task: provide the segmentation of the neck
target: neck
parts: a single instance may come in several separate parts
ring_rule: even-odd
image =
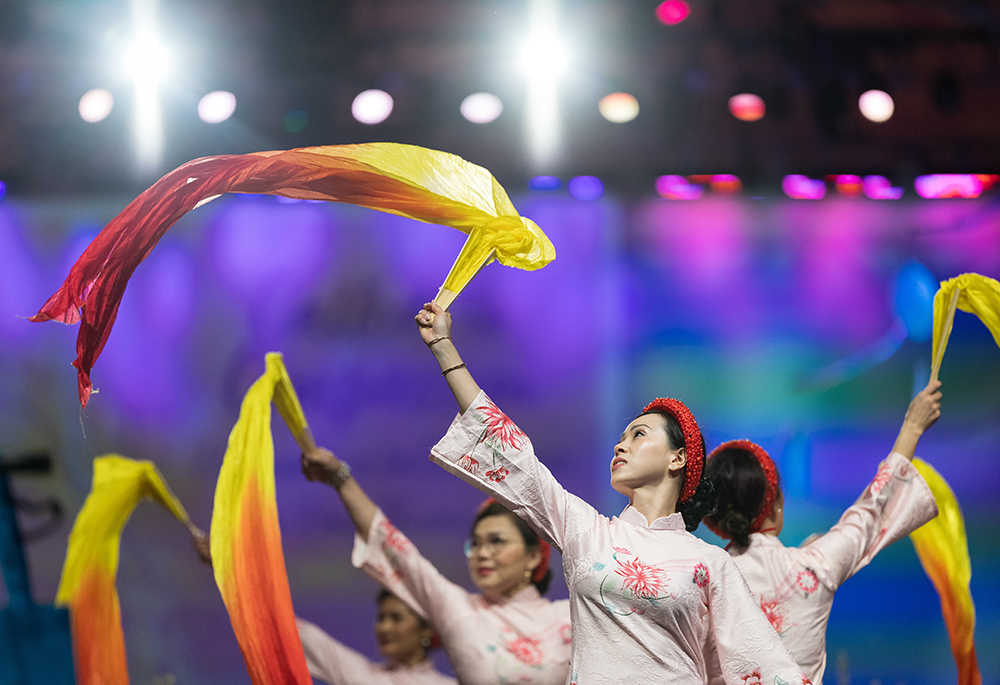
[[[676,505],[678,497],[677,488],[674,483],[667,482],[655,487],[641,487],[632,492],[630,499],[630,505],[646,518],[648,524],[650,525],[657,519],[676,513]]]
[[[398,666],[413,667],[419,665],[427,659],[427,654],[425,650],[421,649],[417,649],[412,652],[394,661],[394,664]]]

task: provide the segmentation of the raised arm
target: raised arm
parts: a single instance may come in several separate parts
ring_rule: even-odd
[[[928,384],[910,403],[901,428],[892,451],[902,455],[912,461],[918,441],[924,432],[937,421],[941,414],[941,382],[936,380]]]
[[[451,337],[451,315],[435,303],[431,302],[424,305],[423,309],[415,317],[422,339],[434,355],[459,406],[460,413],[464,414],[480,393],[480,389],[462,360]]]
[[[340,460],[329,450],[319,447],[302,454],[302,469],[306,478],[311,481],[325,483],[336,490],[360,537],[367,543],[370,530],[378,508],[362,489],[344,462]]]

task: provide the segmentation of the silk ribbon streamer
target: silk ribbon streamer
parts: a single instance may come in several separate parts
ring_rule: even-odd
[[[162,504],[190,529],[192,525],[183,507],[167,486],[152,462],[131,460],[117,455],[107,455],[94,459],[92,489],[76,519],[69,540],[67,553],[55,604],[69,607],[76,672],[78,685],[125,685],[129,682],[118,595],[115,582],[118,565],[121,531],[140,499],[149,498]]]
[[[304,199],[345,202],[418,220],[450,226],[470,235],[438,295],[438,303],[446,307],[484,265],[494,259],[508,266],[529,270],[541,268],[555,258],[554,246],[535,223],[519,215],[502,187],[487,170],[449,153],[393,143],[372,143],[359,145],[329,146],[200,158],[171,171],[132,202],[102,230],[71,269],[64,283],[31,320],[82,324],[77,339],[78,387],[82,406],[86,406],[92,387],[89,375],[110,334],[127,283],[138,264],[146,258],[169,228],[186,213],[225,193],[262,193]]]
[[[253,685],[312,685],[303,649],[298,636],[282,549],[275,494],[274,451],[270,425],[272,400],[301,446],[312,443],[304,416],[279,353],[266,356],[266,371],[250,388],[243,401],[239,419],[232,431],[216,488],[210,539],[215,578],[226,606]]]
[[[910,534],[921,564],[940,596],[941,606],[958,672],[958,685],[980,685],[982,681],[977,662],[974,640],[975,610],[970,590],[971,566],[963,517],[955,495],[947,483],[928,463],[916,458],[912,462],[933,492],[939,511],[938,516]]]
[[[995,341],[1000,347],[1000,282],[976,273],[967,273],[942,282],[940,288],[934,298],[934,313],[931,381],[936,380],[952,328],[955,308],[974,314],[980,318],[992,334]]]

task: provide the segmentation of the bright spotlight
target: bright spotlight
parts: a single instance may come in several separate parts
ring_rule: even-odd
[[[894,112],[894,104],[893,100],[889,94],[883,91],[874,89],[867,91],[861,95],[858,102],[861,113],[867,119],[874,122],[884,122],[891,118]]]
[[[534,77],[543,76],[541,77],[556,78],[563,73],[568,63],[568,52],[556,33],[548,31],[537,31],[529,37],[521,47],[520,56],[520,63],[523,70]]]
[[[126,50],[124,57],[124,65],[126,72],[132,80],[159,83],[171,72],[172,60],[169,51],[152,36],[146,36],[137,38]]]
[[[220,123],[230,118],[234,112],[236,107],[236,99],[234,94],[229,92],[220,90],[211,92],[202,97],[198,104],[198,114],[202,121],[209,123]]]
[[[486,92],[480,92],[467,96],[461,103],[460,110],[464,118],[473,123],[481,124],[490,123],[499,117],[503,110],[503,104],[497,96]]]
[[[683,0],[666,0],[658,5],[656,9],[656,15],[659,21],[666,25],[674,25],[678,24],[688,17],[690,10],[689,5]]]
[[[105,119],[112,111],[114,104],[114,99],[112,93],[108,90],[104,88],[96,88],[88,91],[82,96],[79,102],[79,113],[82,119],[89,123],[96,123]]]
[[[635,97],[628,93],[620,92],[607,95],[600,100],[598,104],[599,111],[604,118],[614,123],[624,123],[632,120],[639,114],[639,105]]]
[[[357,121],[370,125],[381,123],[391,114],[393,107],[393,98],[384,91],[376,89],[369,89],[357,95],[352,104],[352,114]]]
[[[743,93],[731,97],[728,103],[729,109],[733,116],[744,121],[756,121],[764,117],[765,111],[765,103],[759,96],[749,93]]]

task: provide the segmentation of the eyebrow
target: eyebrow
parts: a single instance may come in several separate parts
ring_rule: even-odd
[[[619,439],[619,443],[625,436],[629,430],[635,430],[636,428],[643,427],[647,428],[648,430],[652,430],[648,425],[644,423],[640,423],[633,426],[629,429],[627,428],[621,435]]]

